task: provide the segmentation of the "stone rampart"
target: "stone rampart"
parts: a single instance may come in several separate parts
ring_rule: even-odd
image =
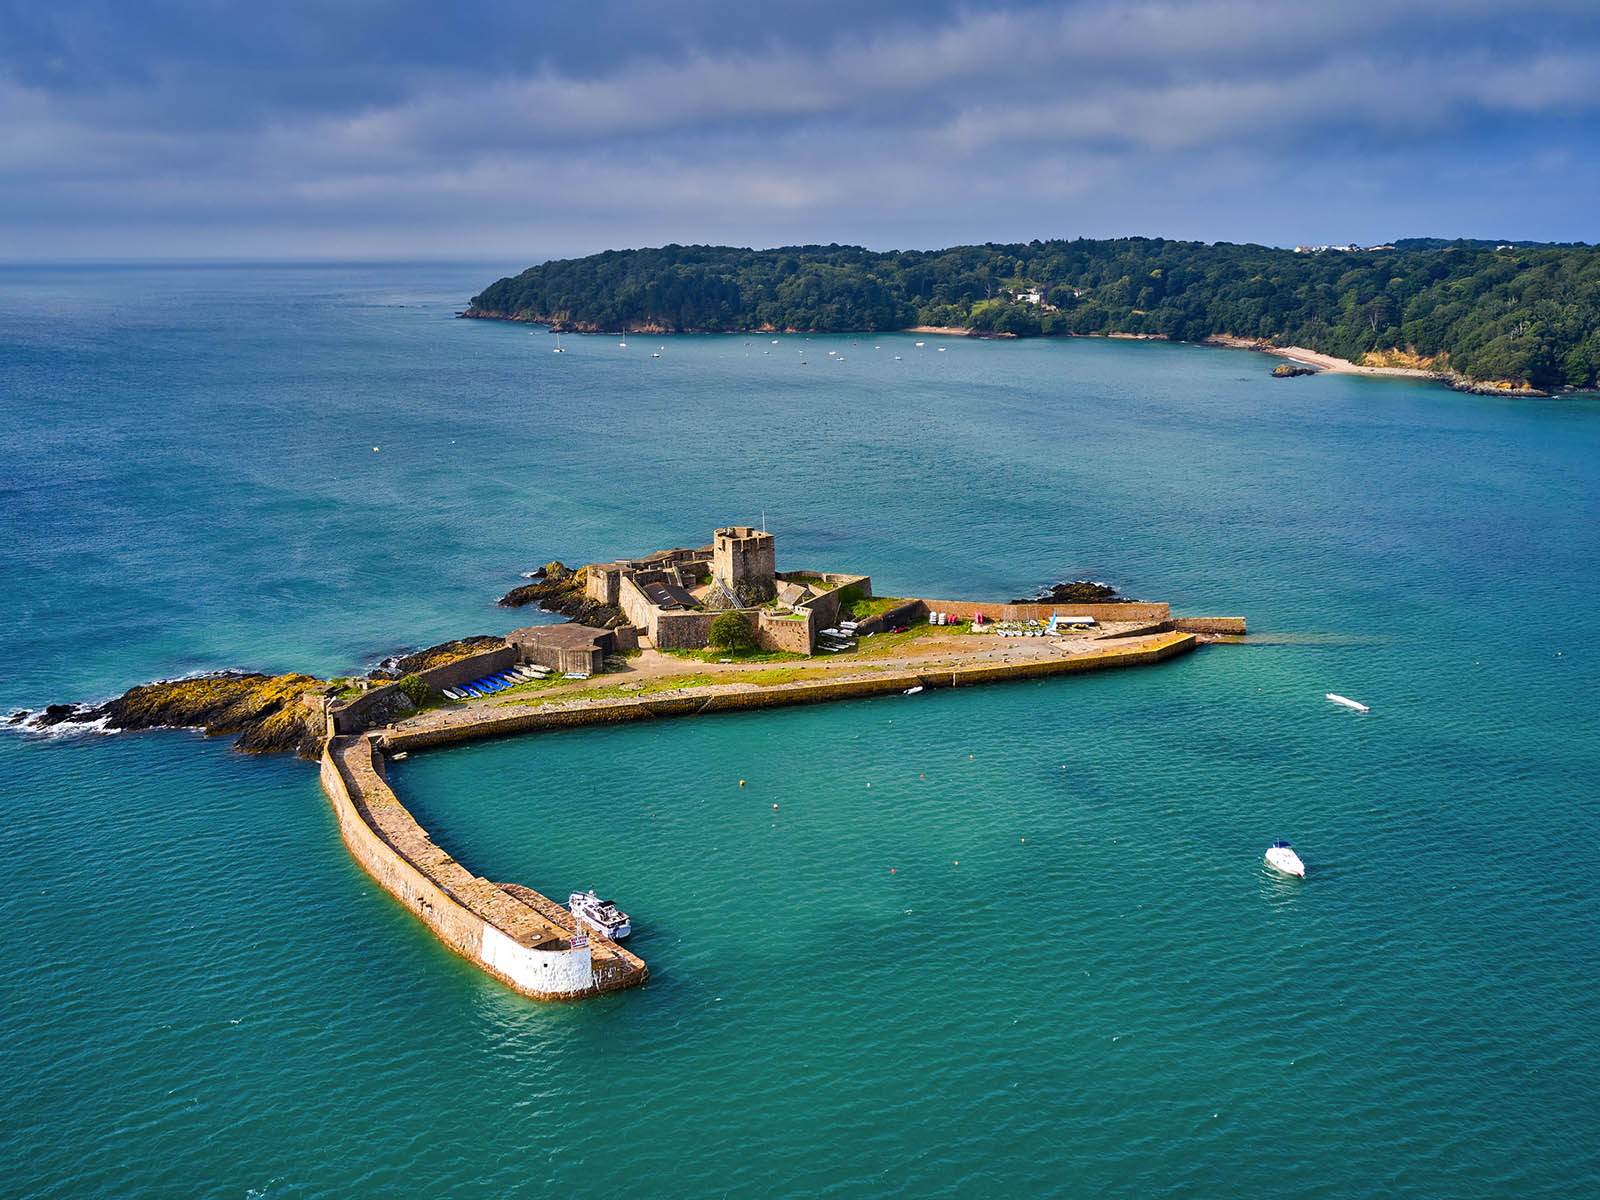
[[[837,622],[841,610],[847,598],[871,596],[871,580],[867,575],[830,574],[816,576],[829,588],[803,605],[817,615],[817,629],[832,627]]]
[[[657,611],[633,580],[627,576],[621,576],[618,587],[618,604],[630,623],[645,630],[653,639],[655,635],[654,618]]]
[[[663,650],[675,649],[696,650],[707,648],[711,625],[719,614],[708,612],[676,611],[678,612],[657,612],[653,640],[657,648]]]
[[[424,671],[419,676],[433,691],[438,692],[447,687],[453,688],[507,669],[516,663],[518,653],[515,647],[507,645],[482,651]]]
[[[797,615],[779,614],[763,610],[759,614],[755,639],[757,646],[764,651],[787,652],[809,656],[815,643],[815,633],[818,626],[815,614],[804,609]]]
[[[570,931],[535,906],[467,870],[431,841],[387,785],[370,738],[341,737],[329,742],[322,760],[321,783],[333,807],[347,848],[368,873],[434,931],[448,947],[524,994],[543,999],[574,998],[642,983],[649,973],[641,961],[602,937],[592,937],[590,948],[571,948]],[[597,973],[596,961],[603,960],[605,969]]]

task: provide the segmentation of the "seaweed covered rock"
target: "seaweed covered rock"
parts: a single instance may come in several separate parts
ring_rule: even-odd
[[[320,752],[324,730],[321,715],[301,702],[306,692],[327,686],[323,681],[298,673],[275,675],[228,673],[140,685],[99,707],[77,710],[75,721],[104,721],[108,728],[130,730],[169,727],[201,728],[208,736],[236,734],[235,747],[248,752],[295,750],[309,757]]]
[[[1033,598],[1020,598],[1010,602],[1018,604],[1070,604],[1133,603],[1126,598],[1119,596],[1114,587],[1093,581],[1081,580],[1056,583]]]
[[[250,752],[308,749],[313,742],[319,745],[322,732],[319,716],[301,702],[305,692],[327,685],[311,676],[295,673],[277,676],[232,673],[177,681],[166,681],[135,687],[100,709],[115,728],[136,729],[169,726],[201,727],[208,736],[238,734],[235,747]]]
[[[1299,364],[1284,362],[1275,367],[1271,373],[1274,378],[1291,378],[1317,374],[1317,369]]]

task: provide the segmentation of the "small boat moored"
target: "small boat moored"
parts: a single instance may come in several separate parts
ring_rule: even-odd
[[[591,890],[587,892],[573,892],[569,898],[569,910],[579,924],[578,933],[586,925],[614,941],[626,938],[631,934],[631,923],[628,915],[619,911],[613,902],[602,900]]]
[[[1286,841],[1276,841],[1266,850],[1264,858],[1267,865],[1283,873],[1303,878],[1306,873],[1305,864]]]

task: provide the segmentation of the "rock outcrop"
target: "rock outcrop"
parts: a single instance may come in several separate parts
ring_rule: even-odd
[[[271,676],[258,673],[229,672],[177,680],[161,681],[132,688],[122,696],[98,706],[55,704],[37,713],[14,714],[9,720],[25,729],[47,730],[69,723],[111,731],[178,727],[199,728],[209,736],[237,735],[234,746],[251,753],[293,750],[313,759],[321,753],[324,731],[322,715],[301,701],[306,692],[329,687],[325,682],[299,673]]]
[[[626,616],[617,608],[591,599],[586,595],[587,569],[571,570],[558,561],[552,561],[536,572],[534,580],[507,593],[497,603],[504,607],[521,607],[534,602],[543,611],[558,613],[586,625],[613,629],[628,624]]]
[[[1010,603],[1021,604],[1063,604],[1080,603],[1085,604],[1134,603],[1125,597],[1119,596],[1113,587],[1091,581],[1070,581],[1057,583],[1042,591],[1036,597],[1015,599]]]

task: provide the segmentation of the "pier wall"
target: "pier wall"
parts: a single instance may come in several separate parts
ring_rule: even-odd
[[[978,612],[983,612],[988,620],[998,620],[1009,612],[1015,619],[1025,621],[1031,619],[1047,623],[1052,613],[1089,616],[1098,621],[1164,621],[1170,619],[1170,606],[1165,603],[1118,603],[1114,604],[1038,603],[977,602],[928,599],[923,601],[928,610],[949,613],[962,620],[969,620]]]
[[[956,667],[905,669],[857,679],[805,681],[747,690],[653,698],[600,700],[577,708],[542,707],[472,720],[457,725],[390,732],[381,737],[381,748],[391,753],[516,734],[649,719],[810,704],[891,694],[916,686],[934,689],[1040,678],[1161,662],[1193,650],[1198,642],[1192,633],[1172,632],[1137,647],[1111,647],[1067,658]]]
[[[1246,633],[1246,619],[1242,617],[1211,617],[1209,618],[1179,618],[1172,620],[1173,627],[1181,631],[1197,633],[1226,634],[1242,635]]]
[[[517,661],[517,649],[508,645],[477,652],[419,673],[419,677],[435,692],[462,684],[508,668]],[[375,710],[382,708],[398,694],[398,680],[373,689],[329,711],[335,734],[352,734],[368,728]]]
[[[570,946],[570,930],[548,915],[553,903],[522,888],[516,890],[544,903],[538,906],[472,873],[437,846],[395,796],[382,775],[381,762],[369,737],[330,740],[321,764],[321,782],[336,815],[344,842],[360,865],[392,895],[420,918],[448,947],[523,994],[542,999],[574,998],[642,983],[649,974],[643,962],[606,939],[593,935],[589,948]]]

